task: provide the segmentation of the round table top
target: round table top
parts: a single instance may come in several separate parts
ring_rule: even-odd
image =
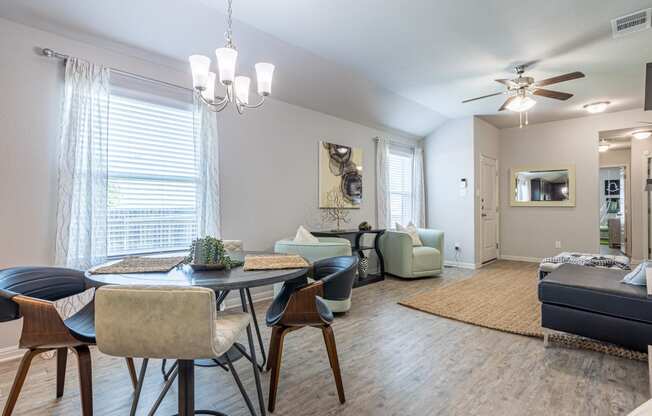
[[[92,274],[87,271],[84,278],[90,287],[97,287],[105,285],[130,285],[183,286],[188,287],[192,286],[209,288],[215,290],[234,290],[268,285],[288,281],[302,276],[307,273],[308,268],[275,270],[244,271],[242,266],[235,267],[230,270],[193,271],[188,265],[175,268],[168,272],[130,273],[112,274]]]

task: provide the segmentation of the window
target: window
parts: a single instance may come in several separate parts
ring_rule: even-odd
[[[109,110],[108,157],[108,256],[121,256],[139,253],[149,253],[180,250],[186,250],[196,235],[197,221],[196,196],[198,179],[193,136],[193,112],[190,104],[177,102],[171,104],[172,100],[144,98],[144,94],[127,93],[121,89],[112,87]]]
[[[414,157],[413,152],[409,149],[395,148],[391,148],[389,154],[389,185],[391,226],[398,222],[403,225],[407,225],[411,221],[413,221],[412,215],[413,211],[412,202],[413,204],[413,161]]]

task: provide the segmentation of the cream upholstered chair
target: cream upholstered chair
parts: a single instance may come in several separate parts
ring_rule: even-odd
[[[97,343],[99,350],[108,355],[122,357],[178,359],[179,389],[179,414],[191,414],[194,410],[194,360],[212,358],[225,357],[240,388],[240,382],[226,353],[243,333],[249,323],[249,315],[245,313],[218,314],[216,310],[216,299],[214,290],[199,287],[157,286],[105,286],[97,290],[95,302],[96,314],[95,318]],[[137,394],[141,391],[147,361],[143,361]],[[196,414],[220,414],[213,411],[197,411]],[[251,411],[250,402],[245,393],[245,399]],[[133,405],[132,414],[136,411]]]

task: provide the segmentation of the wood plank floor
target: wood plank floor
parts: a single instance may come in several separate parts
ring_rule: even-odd
[[[391,279],[354,290],[353,307],[349,313],[337,319],[334,325],[347,399],[347,404],[339,405],[320,330],[306,329],[289,334],[286,339],[277,405],[275,415],[557,415],[624,415],[648,399],[648,377],[646,364],[581,350],[545,349],[539,340],[477,327],[412,310],[398,305],[397,301],[417,292],[458,279],[468,277],[472,272],[448,267],[443,277],[410,281]],[[75,360],[70,356],[64,398],[55,400],[55,361],[36,359],[13,415],[79,415],[80,411]],[[95,415],[128,415],[132,389],[123,360],[104,356],[95,350],[93,356]],[[196,375],[197,408],[221,410],[230,415],[249,415],[229,374],[220,370],[199,368]],[[162,386],[159,361],[152,361],[145,384],[140,414],[144,414]],[[4,405],[18,362],[0,363],[0,404]],[[241,360],[236,366],[255,403],[255,391],[251,367]],[[533,273],[535,269],[530,263],[500,262],[490,267],[501,267],[512,273]],[[176,387],[172,388],[157,415],[176,414]],[[269,374],[263,374],[263,387],[267,395]],[[262,316],[267,303],[259,303],[256,308]],[[268,341],[270,332],[264,328],[264,338]]]

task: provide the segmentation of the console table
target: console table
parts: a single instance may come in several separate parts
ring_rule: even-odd
[[[364,251],[367,250],[374,250],[378,258],[380,270],[380,274],[368,274],[366,278],[362,279],[359,276],[354,285],[354,287],[358,287],[384,280],[385,270],[385,266],[383,257],[379,247],[379,239],[384,233],[386,229],[377,229],[365,230],[352,229],[348,230],[338,230],[312,231],[312,234],[317,237],[338,237],[350,239],[353,238],[353,242],[352,251],[357,254],[359,258],[365,258]],[[375,234],[373,246],[364,246],[362,243],[362,237],[366,234]]]

